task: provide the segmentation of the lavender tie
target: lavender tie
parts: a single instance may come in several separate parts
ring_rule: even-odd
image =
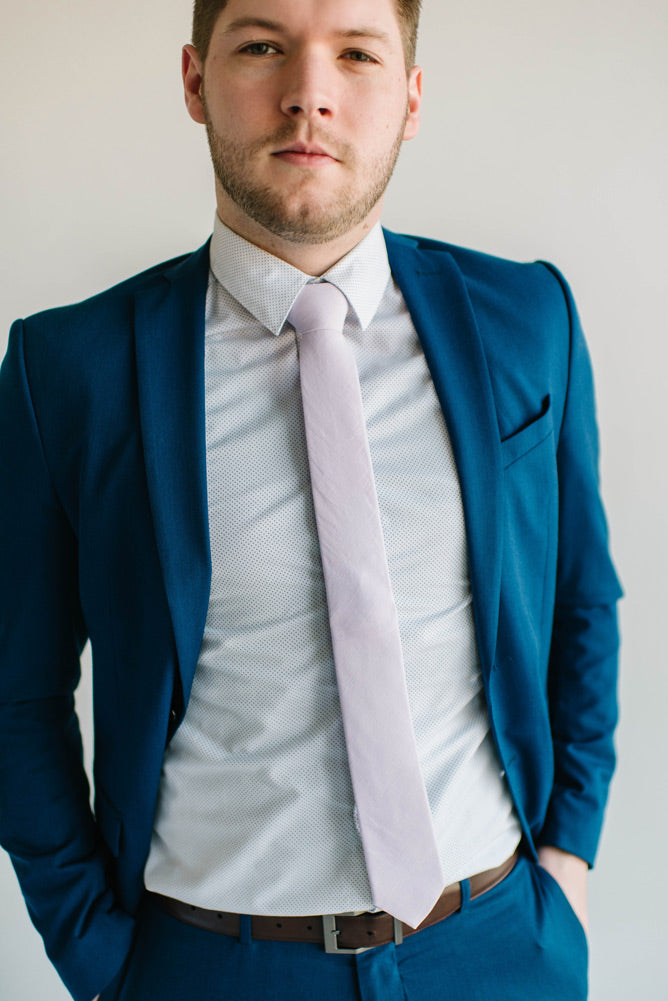
[[[374,904],[415,928],[430,911],[443,890],[444,882],[429,804],[419,764],[408,699],[396,610],[391,589],[355,359],[342,333],[349,303],[336,286],[325,282],[306,285],[298,295],[287,318],[299,334],[300,377],[312,492],[324,575],[333,650],[348,758],[363,848]]]

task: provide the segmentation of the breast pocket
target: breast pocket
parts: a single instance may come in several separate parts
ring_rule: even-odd
[[[501,442],[503,466],[507,468],[547,440],[553,432],[553,420],[550,396],[544,398],[542,409],[540,413],[516,432]]]

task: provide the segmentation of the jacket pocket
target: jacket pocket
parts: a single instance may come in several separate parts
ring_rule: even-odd
[[[545,399],[540,414],[519,430],[501,442],[502,458],[504,468],[508,467],[548,438],[553,431],[553,419],[549,394]]]

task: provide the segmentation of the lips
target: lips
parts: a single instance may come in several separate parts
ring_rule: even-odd
[[[339,161],[330,153],[323,147],[318,144],[299,142],[292,142],[283,149],[276,151],[273,155],[283,161],[302,166],[322,166]]]
[[[280,153],[287,152],[293,152],[307,155],[326,156],[331,156],[331,154],[323,147],[316,144],[308,144],[300,142],[295,142],[285,149],[280,151]]]

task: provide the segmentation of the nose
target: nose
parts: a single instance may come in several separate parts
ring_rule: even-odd
[[[295,55],[285,67],[285,81],[281,101],[281,110],[287,117],[298,118],[302,117],[308,120],[319,120],[333,117],[336,105],[334,75],[326,60],[314,53],[301,53]]]

